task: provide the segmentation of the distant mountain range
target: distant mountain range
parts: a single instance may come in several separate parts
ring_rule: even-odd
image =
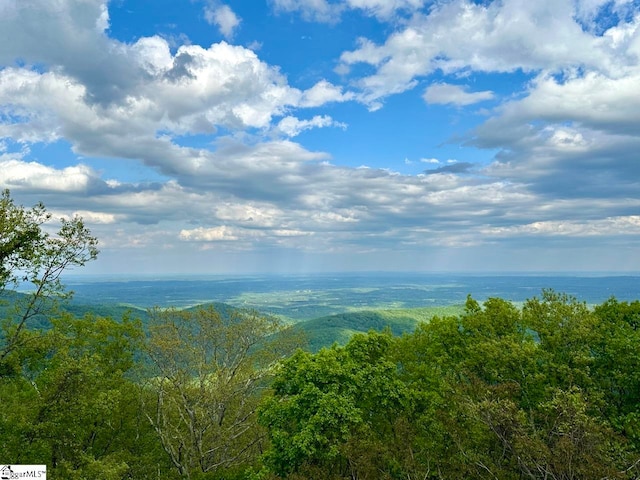
[[[480,301],[490,297],[498,297],[518,303],[541,293],[546,288],[569,294],[589,304],[598,304],[613,296],[621,300],[634,300],[640,298],[640,276],[509,276],[394,274],[354,274],[341,276],[329,275],[267,276],[189,279],[142,279],[90,281],[75,278],[66,284],[75,292],[73,299],[62,304],[62,309],[76,316],[91,314],[118,319],[128,315],[148,323],[147,309],[153,306],[187,308],[213,304],[221,313],[236,308],[257,310],[263,314],[277,316],[307,337],[309,349],[314,351],[336,342],[343,344],[355,333],[388,328],[397,335],[414,330],[418,322],[427,321],[435,315],[455,315],[460,313],[467,294]],[[13,315],[11,306],[24,295],[13,292],[4,292],[0,309],[0,317],[5,318]],[[31,326],[47,328],[46,318],[36,317],[31,322]]]

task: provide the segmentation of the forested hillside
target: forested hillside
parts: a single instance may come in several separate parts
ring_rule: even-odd
[[[398,337],[390,332],[356,333],[345,346],[336,345],[311,353],[294,349],[300,340],[296,335],[273,336],[284,327],[272,318],[238,312],[224,320],[213,308],[151,311],[147,333],[137,321],[90,316],[52,315],[48,331],[25,330],[22,345],[1,360],[0,455],[14,463],[47,464],[53,478],[340,478],[637,478],[640,455],[640,357],[638,353],[640,302],[609,301],[591,310],[575,299],[547,291],[519,309],[503,299],[492,299],[481,305],[470,298],[462,315],[437,317]]]
[[[335,343],[345,345],[355,333],[366,333],[371,330],[380,331],[387,330],[396,335],[412,332],[419,323],[428,321],[435,316],[450,315],[462,313],[463,305],[453,305],[446,307],[433,307],[352,311],[312,319],[293,322],[289,319],[283,320],[283,324],[290,324],[292,329],[304,340],[303,349],[315,352],[321,348],[330,346]],[[45,310],[50,311],[55,308],[59,312],[79,318],[88,315],[118,319],[125,317],[139,320],[144,328],[150,322],[149,310],[133,305],[128,305],[96,302],[91,304],[77,302],[72,299],[59,302],[48,300],[49,304]],[[0,318],[15,318],[17,314],[16,307],[28,299],[28,293],[5,292],[0,295]],[[187,312],[213,307],[224,319],[241,309],[222,302],[212,302],[184,308]],[[33,329],[50,329],[49,317],[44,314],[38,314],[28,319],[28,325]]]
[[[304,349],[316,353],[321,347],[329,347],[335,343],[341,345],[346,344],[355,333],[366,333],[370,331],[388,331],[395,335],[413,332],[421,322],[428,322],[434,316],[446,314],[456,314],[463,310],[462,306],[452,306],[448,307],[432,307],[403,309],[363,311],[349,312],[327,316],[301,322],[295,324],[290,327],[305,339]]]

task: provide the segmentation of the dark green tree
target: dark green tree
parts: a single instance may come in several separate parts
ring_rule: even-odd
[[[397,468],[392,452],[400,444],[397,435],[407,427],[403,417],[409,397],[406,387],[397,377],[396,367],[390,356],[393,339],[389,333],[356,334],[345,347],[324,348],[314,355],[300,351],[283,363],[272,386],[274,394],[262,407],[259,421],[268,429],[271,447],[266,457],[267,466],[281,477],[291,474],[304,478],[391,478]]]
[[[594,313],[598,320],[596,341],[592,342],[590,346],[594,358],[591,370],[594,383],[603,396],[602,407],[603,411],[615,429],[623,433],[633,444],[636,449],[640,450],[640,348],[640,301],[620,302],[612,298],[594,308]]]
[[[314,355],[300,352],[283,364],[273,384],[274,394],[263,406],[261,420],[268,430],[272,445],[265,458],[270,471],[283,478],[441,478],[548,479],[637,478],[640,452],[636,445],[638,401],[637,344],[638,305],[620,304],[612,300],[594,310],[569,296],[545,290],[540,298],[533,298],[519,308],[504,300],[492,298],[481,304],[469,297],[463,315],[433,319],[400,338],[374,334],[354,337],[345,347],[326,348]]]

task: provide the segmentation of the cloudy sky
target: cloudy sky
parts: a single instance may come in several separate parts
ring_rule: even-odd
[[[22,205],[43,201],[55,217],[81,215],[100,241],[101,256],[84,273],[224,273],[386,270],[487,272],[640,271],[640,0],[0,0],[0,183]]]

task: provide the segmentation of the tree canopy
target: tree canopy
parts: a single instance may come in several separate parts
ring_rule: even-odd
[[[357,335],[344,347],[334,346],[312,354],[300,352],[285,361],[273,383],[273,396],[263,404],[260,420],[270,433],[271,447],[264,458],[268,469],[278,476],[290,478],[431,478],[561,479],[638,478],[640,455],[637,445],[637,420],[640,410],[637,365],[640,355],[634,345],[638,345],[638,303],[620,303],[613,299],[593,309],[568,296],[545,290],[540,298],[529,299],[520,310],[509,302],[492,297],[481,305],[469,297],[464,315],[440,318],[421,324],[415,332],[394,338],[388,332]]]

